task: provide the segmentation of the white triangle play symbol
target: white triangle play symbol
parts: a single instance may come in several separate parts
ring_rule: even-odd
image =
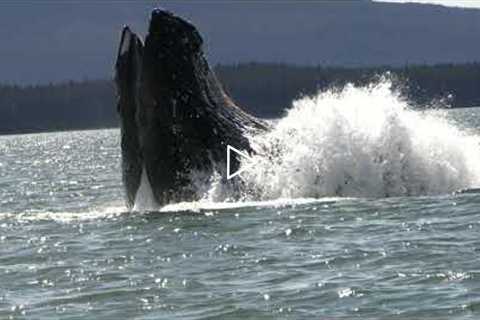
[[[239,150],[229,145],[227,145],[227,180],[232,178],[238,175],[242,172],[248,169],[254,164],[251,157],[246,153]],[[241,157],[245,158],[249,160],[249,162],[247,165],[243,165],[241,168],[236,171],[232,173],[231,172],[231,151],[232,151],[237,155]]]

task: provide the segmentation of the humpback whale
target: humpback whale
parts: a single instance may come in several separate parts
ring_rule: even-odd
[[[115,68],[115,77],[118,99],[117,108],[120,118],[123,181],[125,186],[127,207],[132,207],[141,182],[141,174],[146,174],[156,202],[160,205],[171,202],[196,200],[198,196],[192,184],[192,173],[197,172],[212,174],[216,171],[222,172],[225,163],[226,146],[230,145],[247,153],[254,153],[252,146],[246,135],[249,132],[261,132],[268,129],[268,125],[238,107],[225,92],[208,63],[203,52],[203,39],[195,27],[189,22],[163,9],[156,9],[152,12],[147,36],[144,41],[127,26],[123,27]],[[239,164],[235,158],[231,165],[238,168]]]

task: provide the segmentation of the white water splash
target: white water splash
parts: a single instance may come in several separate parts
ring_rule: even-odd
[[[254,158],[255,166],[242,174],[244,180],[260,199],[338,196],[370,197],[441,194],[480,185],[480,149],[478,137],[466,134],[441,117],[410,110],[407,103],[391,90],[391,82],[384,81],[364,88],[347,86],[340,92],[329,91],[295,101],[292,108],[284,118],[279,121],[271,132],[251,139],[259,153]]]
[[[150,182],[146,173],[145,167],[143,167],[142,172],[140,185],[137,191],[134,204],[133,211],[141,212],[158,210],[159,206],[154,197]]]

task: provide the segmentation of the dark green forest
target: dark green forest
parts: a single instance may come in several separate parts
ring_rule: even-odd
[[[461,107],[480,106],[480,63],[405,66],[400,68],[385,67],[365,68],[319,67],[278,64],[251,63],[236,65],[220,65],[216,67],[216,72],[226,90],[240,106],[260,117],[278,117],[290,106],[293,99],[331,88],[341,88],[347,83],[362,85],[378,80],[379,76],[388,72],[396,88],[417,108],[442,107]],[[87,81],[32,86],[0,85],[0,133],[32,132],[112,127],[117,126],[115,87],[112,80],[91,80]]]

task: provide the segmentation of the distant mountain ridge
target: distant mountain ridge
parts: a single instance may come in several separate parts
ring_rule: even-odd
[[[359,67],[383,65],[399,66],[409,64],[461,63],[480,61],[480,10],[410,3],[405,4],[363,1],[258,1],[233,2],[205,1],[125,2],[119,1],[91,2],[64,2],[52,1],[15,4],[0,4],[1,38],[7,40],[0,43],[0,83],[12,83],[23,84],[56,82],[70,79],[79,80],[86,78],[106,78],[112,75],[113,60],[122,24],[129,24],[138,32],[144,33],[150,10],[157,4],[191,20],[203,33],[211,62],[226,64],[256,61],[311,65]]]
[[[449,64],[430,66],[413,66],[398,68],[385,67],[371,68],[342,68],[299,66],[280,64],[251,63],[236,65],[218,65],[215,70],[225,89],[236,102],[251,113],[261,117],[280,117],[296,98],[332,88],[343,88],[346,82],[361,86],[377,81],[389,71],[392,84],[396,90],[416,108],[459,107],[480,106],[480,63],[468,64]],[[0,85],[0,134],[11,133],[114,127],[118,125],[115,85],[111,80],[99,80],[95,81],[71,82],[53,85],[29,86],[25,87]],[[369,106],[365,105],[367,111]]]

